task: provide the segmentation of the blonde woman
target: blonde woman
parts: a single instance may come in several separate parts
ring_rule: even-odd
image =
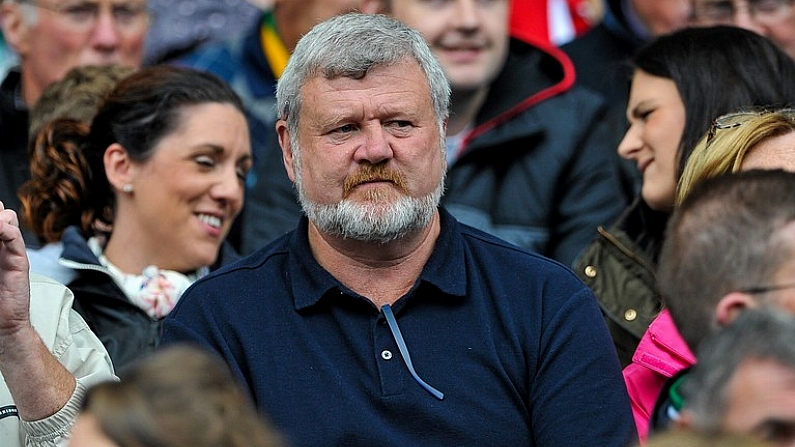
[[[771,111],[752,111],[727,114],[715,120],[709,131],[697,144],[686,164],[677,187],[676,200],[678,205],[689,193],[695,184],[705,179],[726,173],[752,169],[783,169],[795,171],[795,109],[780,109]]]

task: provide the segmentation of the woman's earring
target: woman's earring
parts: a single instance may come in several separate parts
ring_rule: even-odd
[[[122,188],[123,192],[128,194],[133,192],[133,187],[131,184],[127,183],[125,183]]]

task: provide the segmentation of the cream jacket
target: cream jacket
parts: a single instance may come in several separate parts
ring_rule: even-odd
[[[45,419],[27,422],[20,419],[4,378],[0,384],[0,447],[14,447],[65,446],[70,431],[78,414],[87,388],[101,381],[116,380],[110,358],[102,344],[79,315],[72,310],[73,296],[72,292],[62,284],[41,275],[31,274],[30,316],[32,324],[50,351],[77,379],[76,389],[66,405],[55,414]]]

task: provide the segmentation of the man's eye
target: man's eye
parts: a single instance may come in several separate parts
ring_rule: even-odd
[[[97,14],[97,8],[95,5],[87,4],[80,4],[67,7],[63,10],[65,14],[75,21],[85,21],[92,20]]]
[[[127,6],[121,6],[113,8],[113,13],[115,18],[120,21],[130,21],[135,19],[142,14],[142,10]]]
[[[753,5],[756,11],[767,13],[773,13],[778,11],[780,7],[784,6],[784,2],[780,0],[761,0],[753,3]]]
[[[716,3],[710,4],[705,8],[705,13],[708,17],[717,18],[732,17],[734,13],[734,6],[730,3]]]
[[[352,132],[357,128],[353,125],[349,124],[338,127],[338,128],[335,129],[335,132],[342,133],[348,133]]]

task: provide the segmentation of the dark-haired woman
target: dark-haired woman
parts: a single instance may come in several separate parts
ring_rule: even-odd
[[[122,80],[101,104],[91,126],[72,120],[56,120],[42,127],[33,146],[34,179],[22,189],[23,215],[38,235],[59,236],[63,247],[60,264],[73,269],[76,276],[68,285],[75,294],[75,308],[104,343],[117,369],[155,349],[159,340],[162,320],[175,304],[185,289],[217,262],[226,235],[243,204],[243,181],[251,165],[249,134],[243,108],[237,95],[219,78],[190,69],[164,66],[144,69]]]
[[[640,51],[633,60],[634,70],[627,113],[630,126],[617,151],[621,156],[636,163],[642,175],[642,187],[639,196],[610,230],[600,228],[598,237],[576,263],[576,272],[596,293],[625,371],[640,437],[644,440],[648,425],[648,413],[663,382],[671,375],[694,361],[692,353],[676,336],[669,346],[666,336],[676,330],[661,301],[655,281],[655,270],[667,220],[674,206],[676,186],[684,165],[696,143],[718,116],[741,109],[761,107],[779,107],[795,103],[795,62],[774,44],[758,34],[740,28],[722,27],[685,29],[656,39]]]

